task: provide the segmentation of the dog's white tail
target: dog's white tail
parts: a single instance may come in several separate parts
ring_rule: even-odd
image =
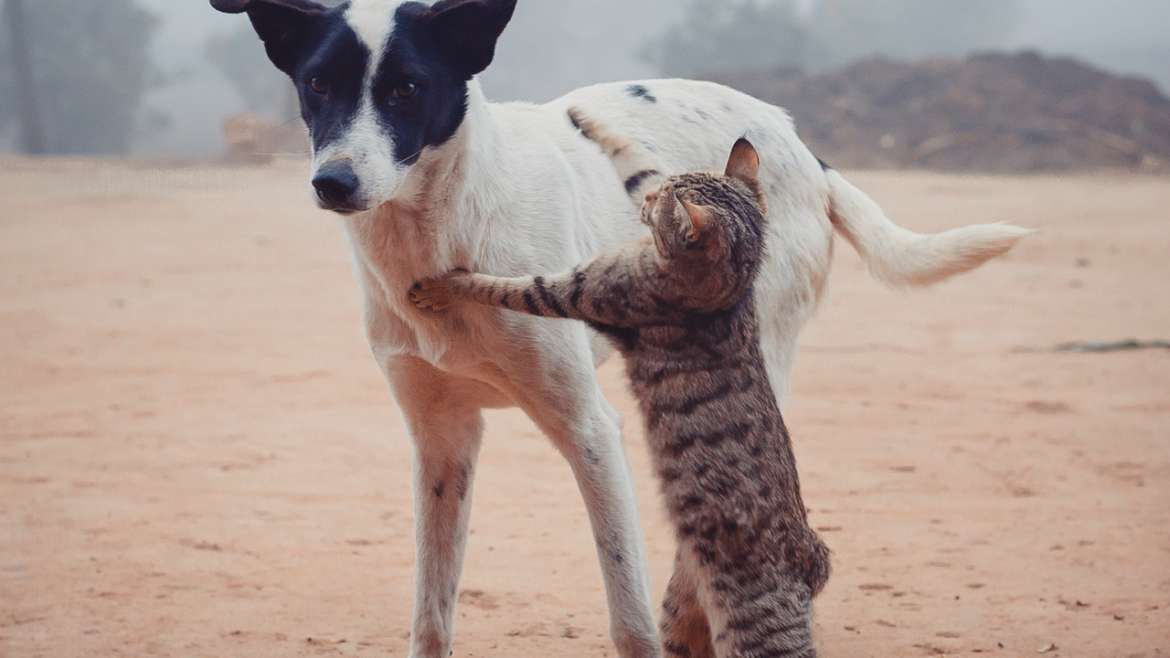
[[[835,228],[849,241],[862,257],[875,277],[891,286],[926,286],[974,269],[995,258],[1005,254],[1033,231],[1005,224],[975,225],[930,235],[916,233],[894,224],[872,199],[833,169],[826,169],[830,190],[830,216]]]

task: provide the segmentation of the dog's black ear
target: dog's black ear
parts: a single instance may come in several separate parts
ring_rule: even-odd
[[[441,0],[432,7],[431,22],[435,37],[445,58],[467,79],[485,70],[494,59],[497,42],[513,16],[518,0]]]
[[[211,6],[221,12],[234,14],[247,13],[257,33],[263,42],[269,57],[278,69],[290,75],[296,62],[296,55],[314,20],[329,10],[325,6],[311,0],[210,0]]]

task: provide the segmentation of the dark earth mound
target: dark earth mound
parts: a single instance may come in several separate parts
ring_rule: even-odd
[[[717,80],[791,110],[800,133],[820,157],[842,168],[916,168],[955,171],[1020,172],[1116,169],[1170,172],[1170,101],[1148,80],[1111,74],[1078,61],[1028,52],[1017,54],[980,54],[962,60],[938,58],[909,63],[880,58],[862,61],[839,71],[810,76],[790,71],[714,76]]]

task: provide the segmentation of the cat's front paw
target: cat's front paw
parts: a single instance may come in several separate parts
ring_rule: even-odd
[[[452,305],[452,297],[449,282],[444,279],[431,279],[416,283],[409,292],[409,299],[417,308],[438,312],[445,310]]]

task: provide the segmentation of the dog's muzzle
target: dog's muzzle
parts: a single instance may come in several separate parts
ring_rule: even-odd
[[[312,184],[321,208],[345,214],[361,211],[359,195],[360,181],[349,161],[335,161],[324,164],[316,173],[313,179]]]

